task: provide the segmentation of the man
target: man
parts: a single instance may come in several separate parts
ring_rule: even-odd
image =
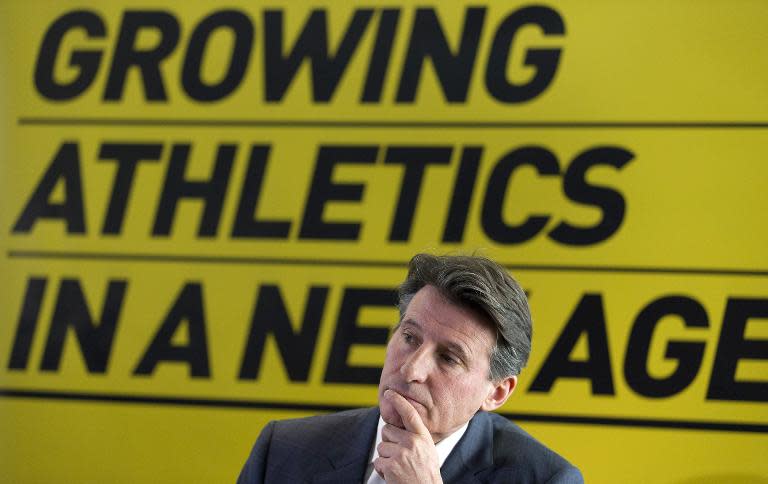
[[[354,410],[330,415],[269,423],[261,433],[239,477],[238,482],[298,483],[303,482],[409,483],[470,482],[529,483],[582,483],[580,471],[508,420],[490,412],[503,405],[516,386],[519,374],[530,354],[532,327],[525,293],[500,265],[486,258],[471,256],[434,256],[420,253],[410,261],[408,276],[399,289],[400,320],[388,344],[378,392],[379,408]]]

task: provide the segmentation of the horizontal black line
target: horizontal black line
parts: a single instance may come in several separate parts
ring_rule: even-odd
[[[354,267],[378,267],[401,268],[407,267],[408,261],[336,259],[268,257],[227,256],[128,253],[104,252],[79,252],[20,250],[16,249],[7,251],[7,258],[75,260],[118,261],[164,263],[236,264],[337,267],[341,266]],[[755,270],[712,268],[648,267],[624,266],[606,266],[503,263],[504,267],[510,270],[541,272],[592,272],[596,273],[694,275],[703,276],[747,276],[768,277],[768,270]]]
[[[107,118],[85,117],[20,117],[17,124],[25,126],[97,126],[101,127],[118,126],[216,127],[315,128],[374,129],[389,128],[426,129],[448,129],[452,128],[465,129],[521,128],[546,129],[730,129],[768,129],[768,122],[760,121],[460,121],[378,120],[311,120],[307,119],[291,120],[247,119],[194,119],[164,118]]]
[[[253,400],[175,397],[152,395],[137,395],[77,392],[67,392],[44,390],[28,390],[0,389],[0,397],[89,402],[184,406],[222,408],[278,410],[321,412],[333,412],[358,408],[353,406],[312,403],[294,403]],[[585,425],[674,429],[720,431],[759,433],[768,433],[768,424],[655,419],[557,415],[532,413],[499,413],[505,417],[520,422],[555,423]]]
[[[499,413],[512,420],[531,422],[572,424],[651,428],[694,430],[727,431],[739,432],[768,433],[768,424],[721,422],[681,420],[634,418],[579,416],[520,413]]]
[[[113,403],[120,403],[206,407],[225,408],[303,411],[334,412],[356,408],[351,406],[344,406],[315,403],[297,403],[228,399],[201,398],[148,395],[109,394],[77,392],[65,392],[45,390],[26,390],[0,389],[0,397],[15,398],[26,398],[48,400],[59,400]]]
[[[190,255],[163,254],[109,253],[85,252],[32,251],[24,250],[9,250],[7,254],[9,258],[44,259],[117,261],[172,263],[230,264],[309,266],[341,266],[364,267],[407,267],[408,261],[358,260],[303,258],[284,258],[262,257]]]

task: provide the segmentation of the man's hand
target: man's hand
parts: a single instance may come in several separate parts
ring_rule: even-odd
[[[431,436],[418,413],[411,403],[398,393],[390,389],[385,392],[383,397],[388,399],[401,418],[404,429],[388,423],[382,428],[382,441],[377,448],[379,456],[374,462],[374,469],[389,483],[442,483],[439,467],[437,452]]]

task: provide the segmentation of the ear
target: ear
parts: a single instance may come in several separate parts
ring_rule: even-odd
[[[485,411],[491,411],[496,409],[503,405],[512,393],[517,385],[518,380],[517,376],[512,376],[495,383],[491,383],[492,387],[488,395],[480,408]]]

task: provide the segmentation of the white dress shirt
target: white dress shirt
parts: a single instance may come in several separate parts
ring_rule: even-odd
[[[381,484],[386,481],[374,470],[373,461],[379,457],[377,448],[382,441],[382,429],[385,423],[380,416],[377,428],[376,439],[370,455],[369,461],[363,483],[368,484]],[[455,446],[467,430],[468,422],[453,433],[436,444],[435,446],[438,456],[438,461],[439,467],[441,467]]]

